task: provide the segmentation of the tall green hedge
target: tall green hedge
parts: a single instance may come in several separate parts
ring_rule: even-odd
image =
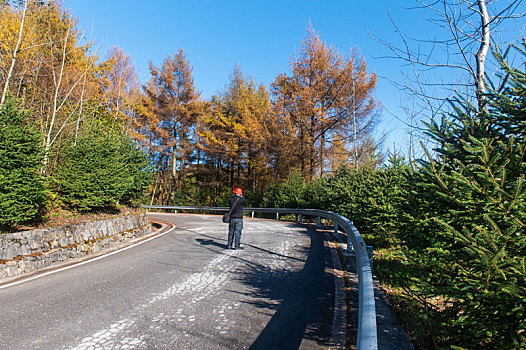
[[[264,203],[265,207],[312,208],[334,211],[352,220],[370,244],[377,246],[384,246],[389,245],[393,237],[404,228],[403,224],[410,215],[410,190],[411,186],[409,182],[411,170],[399,156],[392,155],[388,165],[378,168],[364,167],[357,170],[349,167],[341,167],[331,178],[320,178],[308,184],[299,174],[292,174],[286,182],[275,184],[265,193]]]
[[[40,174],[43,158],[43,150],[37,128],[26,121],[26,111],[22,110],[18,102],[8,97],[0,110],[0,226],[9,227],[30,222],[37,218],[46,197],[45,189]]]

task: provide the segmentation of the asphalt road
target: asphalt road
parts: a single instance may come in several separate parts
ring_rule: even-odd
[[[246,219],[242,239],[243,250],[226,250],[227,225],[220,222],[220,216],[151,214],[155,218],[174,223],[176,227],[163,235],[139,245],[112,255],[16,285],[0,288],[0,349],[319,349],[331,347],[335,285],[330,251],[322,233],[316,231],[312,226],[269,220]]]

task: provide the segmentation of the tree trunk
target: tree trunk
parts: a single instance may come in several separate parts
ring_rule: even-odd
[[[253,190],[255,189],[254,184],[253,175],[252,164],[252,160],[253,156],[249,153],[247,161],[248,166],[247,167],[247,174],[248,184],[249,188]]]
[[[486,109],[486,101],[484,95],[486,89],[484,80],[485,70],[485,62],[489,47],[490,41],[489,15],[487,9],[485,0],[479,0],[477,1],[480,12],[481,22],[481,33],[482,35],[480,47],[476,55],[477,68],[476,85],[476,94],[479,110],[482,111]]]
[[[238,161],[237,168],[236,183],[238,184],[240,183],[241,169],[241,163],[242,162]]]
[[[158,186],[159,180],[159,175],[157,175],[155,181],[154,187],[152,193],[150,204],[151,205],[153,205],[156,191]]]
[[[309,183],[310,181],[311,183],[315,176],[315,166],[316,150],[316,146],[315,142],[316,138],[316,116],[312,115],[310,119],[310,126],[309,153],[309,165],[310,169],[309,174]]]
[[[325,161],[324,156],[325,156],[324,152],[325,144],[325,133],[323,132],[321,136],[320,149],[320,176],[323,177],[324,175],[324,167]]]
[[[201,151],[199,147],[197,147],[197,156],[196,173],[196,183],[199,184],[200,180],[200,167]]]
[[[83,107],[83,100],[85,92],[85,87],[86,85],[87,73],[84,77],[83,85],[81,94],[80,103],[79,114],[77,120],[75,134],[74,144],[76,147],[77,141],[79,128],[80,126],[80,122],[82,117]]]
[[[69,36],[70,32],[68,27],[65,38],[64,42],[64,46],[62,56],[62,62],[60,71],[57,83],[55,75],[55,90],[53,102],[53,108],[52,115],[46,138],[45,149],[42,173],[45,175],[48,161],[49,159],[49,153],[51,146],[51,136],[53,131],[58,109],[58,97],[63,76],[64,72],[64,68],[66,59],[67,43]]]
[[[177,153],[178,147],[177,143],[178,131],[177,121],[174,121],[174,128],[173,132],[174,142],[172,150],[173,151],[172,164],[172,175],[174,180],[174,184],[176,184],[177,174],[177,167],[176,169],[177,161]]]
[[[221,181],[221,175],[222,171],[221,162],[221,158],[220,156],[217,160],[217,168],[216,187],[216,199],[219,195],[221,190],[221,185],[220,187]]]
[[[177,142],[178,132],[178,127],[176,119],[174,122],[173,138],[174,137],[173,141],[174,143],[172,149],[173,154],[172,161],[171,169],[172,171],[172,178],[170,192],[170,200],[172,203],[175,199],[175,193],[177,190],[178,185],[177,176],[178,176],[177,169],[177,156],[178,146]]]
[[[300,162],[300,172],[305,179],[306,177],[305,166],[304,137],[304,131],[302,126],[300,124],[300,131],[299,140],[300,148],[299,152]],[[289,174],[284,173],[285,177]]]
[[[5,82],[3,91],[0,102],[0,108],[4,104],[7,93],[9,86],[10,80],[13,74],[13,72],[16,62],[18,52],[19,52],[22,40],[24,25],[26,16],[28,1],[30,0],[24,0],[24,4],[21,22],[19,30],[19,34],[17,42],[13,54],[10,67],[7,74]]]
[[[229,187],[233,187],[234,181],[234,172],[235,174],[234,167],[234,161],[232,160],[229,165],[230,180],[229,181]]]
[[[352,84],[353,92],[353,114],[354,134],[354,155],[355,161],[354,159],[355,164],[355,168],[357,171],[359,167],[358,162],[358,153],[357,136],[357,132],[356,111],[356,94],[355,85],[356,81],[353,77],[353,86]]]
[[[314,171],[315,163],[315,148],[314,144],[311,144],[309,148],[309,172],[309,182],[313,182],[312,181],[315,175]]]

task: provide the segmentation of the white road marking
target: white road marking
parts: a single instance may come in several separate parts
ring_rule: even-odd
[[[204,267],[204,271],[190,275],[181,283],[176,283],[163,292],[153,296],[146,304],[142,304],[140,308],[148,308],[152,304],[162,301],[177,295],[179,297],[190,296],[190,303],[194,304],[221,290],[228,280],[228,275],[236,263],[230,258],[238,252],[229,250],[226,254],[222,254],[218,256],[211,261]],[[126,329],[136,323],[137,319],[134,318],[130,319],[123,319],[112,325],[107,329],[103,329],[90,336],[83,339],[73,350],[78,350],[116,348],[141,348],[143,335],[136,338],[123,338],[121,341],[117,342],[118,337],[122,337],[119,333],[123,332],[127,333]],[[192,314],[188,316],[183,313],[184,309],[179,308],[174,316],[167,315],[163,313],[159,314],[152,319],[152,325],[153,329],[160,329],[162,324],[166,322],[170,323],[174,320],[180,323],[194,324],[196,321],[196,316]],[[126,339],[133,339],[136,343],[132,343]],[[139,310],[136,314],[143,314]],[[239,307],[239,302],[234,306]]]
[[[127,250],[135,247],[142,244],[154,239],[158,238],[166,234],[175,229],[175,226],[165,232],[156,235],[147,239],[123,248],[117,250],[100,256],[64,267],[54,270],[50,271],[10,283],[0,286],[0,290],[6,288],[17,285],[34,280],[53,274],[70,269],[94,262],[107,257]]]
[[[207,264],[203,271],[191,275],[182,283],[176,283],[166,290],[150,299],[148,303],[154,303],[158,301],[167,299],[175,295],[191,295],[190,303],[195,303],[205,298],[214,292],[221,289],[228,279],[228,274],[231,269],[231,264],[227,264],[225,263],[235,251],[229,251],[225,254],[219,255]]]

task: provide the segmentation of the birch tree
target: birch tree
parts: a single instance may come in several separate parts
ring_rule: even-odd
[[[26,18],[27,9],[29,0],[23,0],[22,5],[22,11],[20,23],[19,28],[18,36],[15,47],[12,51],[11,63],[9,69],[5,78],[4,85],[0,102],[0,107],[3,105],[9,88],[9,84],[12,77],[18,54],[20,50],[23,38],[24,30],[24,25]]]
[[[14,97],[21,98],[24,107],[33,111],[28,117],[39,125],[42,135],[42,143],[45,148],[42,173],[47,173],[51,149],[64,132],[69,130],[69,126],[75,124],[75,116],[78,121],[83,113],[84,94],[96,90],[91,87],[94,67],[97,57],[88,55],[89,43],[83,46],[79,45],[79,31],[76,27],[76,20],[56,1],[45,2],[25,0],[20,2],[20,7],[12,6],[8,3],[1,6],[1,17],[0,46],[3,60],[2,65],[2,102],[10,92]]]
[[[114,47],[107,52],[108,59],[99,66],[103,73],[101,77],[101,83],[104,95],[105,105],[112,117],[112,126],[117,125],[127,131],[131,128],[131,119],[136,103],[135,95],[138,91],[139,87],[135,66],[130,55],[126,54],[122,48]]]
[[[488,54],[490,46],[506,46],[520,40],[526,27],[524,23],[526,8],[522,0],[412,0],[413,5],[407,9],[414,12],[416,26],[411,22],[411,27],[429,26],[434,37],[424,37],[407,29],[387,12],[389,17],[398,36],[399,41],[387,40],[372,35],[391,52],[383,58],[394,59],[402,63],[400,69],[401,79],[391,80],[392,84],[400,89],[404,94],[404,99],[413,101],[403,106],[408,112],[409,117],[407,123],[412,135],[422,129],[420,121],[425,116],[433,119],[437,116],[446,113],[449,105],[446,101],[454,97],[459,93],[466,97],[470,103],[474,103],[481,112],[486,108],[486,95],[488,81],[495,78],[495,73],[498,69],[498,62]],[[410,149],[414,152],[414,145],[410,144]]]
[[[96,59],[95,57],[86,57],[82,49],[76,45],[76,41],[78,33],[74,31],[71,23],[65,23],[63,35],[63,39],[57,42],[57,47],[54,45],[50,46],[50,59],[49,66],[52,78],[53,88],[51,104],[48,116],[46,120],[44,131],[44,146],[45,150],[42,174],[46,174],[49,160],[50,150],[57,139],[68,125],[73,125],[79,122],[72,119],[76,116],[75,110],[79,109],[79,100],[72,98],[74,93],[80,90],[84,91],[82,83],[87,74],[91,72]],[[78,61],[82,58],[87,59],[84,65]],[[60,54],[56,55],[58,49]],[[57,118],[61,117],[60,122]],[[83,97],[80,101],[82,104]]]

